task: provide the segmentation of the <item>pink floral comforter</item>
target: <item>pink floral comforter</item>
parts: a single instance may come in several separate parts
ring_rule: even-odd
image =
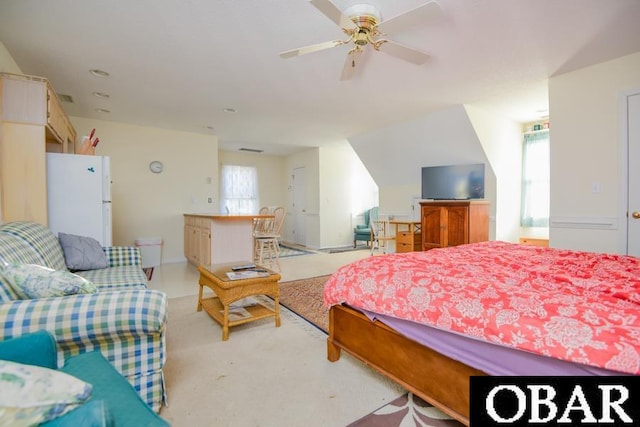
[[[369,257],[340,268],[328,281],[324,289],[325,305],[345,303],[354,307],[421,323],[547,356],[633,374],[640,374],[640,258],[528,246],[496,241],[491,241],[423,252],[416,252]]]

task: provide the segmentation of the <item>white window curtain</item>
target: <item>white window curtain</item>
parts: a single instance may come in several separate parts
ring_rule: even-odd
[[[548,131],[524,134],[523,153],[522,181],[521,226],[526,227],[548,227],[549,223],[550,176],[549,133]]]
[[[258,193],[258,185],[257,168],[245,166],[227,165],[222,165],[221,172],[221,203],[220,208],[222,213],[243,214],[253,214],[257,212],[259,204]]]

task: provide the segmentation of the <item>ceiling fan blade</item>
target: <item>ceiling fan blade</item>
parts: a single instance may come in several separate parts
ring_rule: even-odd
[[[384,21],[377,26],[377,29],[381,32],[387,34],[393,34],[417,25],[422,24],[441,15],[442,10],[439,4],[435,1],[430,1],[418,7]]]
[[[403,60],[413,63],[417,65],[421,65],[429,59],[429,55],[421,51],[387,40],[379,45],[378,50],[382,51],[388,54]]]
[[[281,58],[288,58],[302,55],[319,51],[339,46],[345,43],[339,40],[330,41],[303,47],[290,50],[280,53]]]
[[[348,17],[342,13],[343,12],[329,0],[310,0],[310,3],[326,16],[339,26],[344,29],[356,29],[357,27],[355,23]]]
[[[355,73],[361,62],[361,59],[364,52],[362,49],[354,49],[349,52],[345,61],[340,80],[342,81],[351,79]]]

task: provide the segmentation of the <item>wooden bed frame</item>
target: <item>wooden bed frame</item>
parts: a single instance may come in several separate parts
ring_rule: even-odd
[[[391,328],[378,321],[373,322],[361,312],[343,305],[335,305],[330,308],[329,319],[329,336],[327,340],[327,357],[330,362],[338,361],[342,349],[384,375],[395,381],[413,393],[464,424],[469,426],[469,409],[470,405],[469,388],[470,376],[486,375],[485,373],[441,354],[400,334]]]

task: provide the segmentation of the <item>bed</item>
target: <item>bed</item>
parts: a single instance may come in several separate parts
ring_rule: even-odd
[[[640,375],[640,258],[529,246],[497,241],[490,241],[427,251],[369,257],[342,267],[331,276],[324,289],[325,304],[331,307],[328,343],[328,360],[337,361],[344,350],[402,385],[410,391],[467,425],[469,414],[469,377],[477,375]]]

